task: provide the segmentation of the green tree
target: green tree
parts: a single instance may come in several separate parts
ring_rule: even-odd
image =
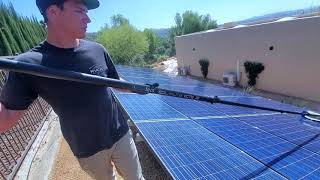
[[[0,9],[0,26],[4,34],[5,35],[8,42],[12,51],[12,53],[7,55],[12,55],[13,53],[17,53],[19,50],[16,43],[14,38],[13,36],[6,20],[8,15],[8,11],[7,7],[3,4],[1,4]]]
[[[217,27],[217,24],[215,20],[212,20],[209,14],[203,15],[199,15],[198,13],[191,11],[187,11],[182,14],[182,16],[178,13],[176,14],[175,19],[175,26],[172,27],[170,31],[170,48],[171,50],[170,55],[175,55],[175,37],[196,32],[198,32],[206,30],[213,29]]]
[[[148,53],[146,54],[146,58],[151,64],[155,59],[155,57],[154,57],[157,46],[157,38],[155,34],[152,30],[148,29],[146,29],[145,28],[144,33],[147,39],[149,47],[148,48]]]
[[[23,36],[24,42],[26,43],[27,49],[30,49],[34,44],[34,43],[31,38],[27,31],[26,30],[26,26],[25,28],[24,21],[21,19],[19,19],[18,22],[19,29],[21,29],[21,32]]]
[[[111,18],[111,23],[112,27],[115,27],[120,26],[125,24],[129,24],[129,20],[124,17],[123,15],[119,14],[115,15],[114,14]]]
[[[14,38],[14,42],[17,46],[19,53],[23,52],[27,50],[27,45],[25,43],[25,39],[23,37],[21,30],[18,26],[17,21],[13,16],[7,16],[6,18],[6,22],[8,22],[8,27]]]
[[[15,38],[14,40],[14,36],[13,36],[11,31],[10,30],[10,29],[6,23],[5,23],[3,27],[3,31],[5,35],[6,36],[12,51],[12,54],[7,54],[9,55],[13,55],[17,53],[20,53],[20,50],[17,44]]]
[[[29,18],[19,16],[14,9],[13,5],[11,4],[8,6],[4,4],[0,0],[0,55],[14,55],[17,53],[21,53],[26,51],[35,45],[44,40],[46,34],[45,30],[37,20],[35,17]]]
[[[9,43],[2,29],[0,29],[0,49],[1,47],[0,53],[1,51],[0,55],[3,56],[8,55],[12,55],[12,51]]]
[[[148,42],[146,37],[143,32],[138,31],[132,26],[128,23],[125,23],[118,26],[115,26],[109,29],[102,29],[98,34],[97,41],[107,48],[108,51],[112,57],[113,61],[117,64],[134,65],[144,65],[145,63],[143,58],[148,51]]]
[[[157,39],[157,43],[156,54],[169,56],[170,54],[170,42],[169,38],[162,38],[158,37]]]

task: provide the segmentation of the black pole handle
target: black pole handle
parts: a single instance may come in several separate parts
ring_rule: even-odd
[[[54,69],[39,65],[35,65],[30,63],[20,62],[14,60],[10,60],[2,58],[0,58],[0,69],[3,69],[11,71],[33,75],[37,76],[50,78],[64,80],[86,83],[102,86],[105,86],[132,90],[130,91],[145,94],[151,93],[156,94],[175,97],[195,100],[207,102],[212,103],[218,103],[242,107],[257,109],[270,111],[282,113],[297,114],[302,116],[313,115],[305,112],[299,112],[289,111],[271,108],[251,105],[233,102],[221,100],[216,96],[213,98],[206,96],[195,95],[193,94],[175,91],[166,89],[158,88],[159,84],[156,83],[152,85],[149,84],[145,85],[123,81],[94,75],[84,73]]]

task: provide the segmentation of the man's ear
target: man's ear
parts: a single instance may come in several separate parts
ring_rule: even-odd
[[[55,5],[52,5],[48,7],[46,11],[47,17],[49,18],[50,17],[54,17],[52,18],[56,17],[61,10]]]

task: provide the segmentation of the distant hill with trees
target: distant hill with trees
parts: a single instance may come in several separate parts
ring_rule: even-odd
[[[165,28],[155,29],[151,28],[150,30],[151,30],[155,33],[157,37],[167,39],[165,38],[169,38],[170,34],[170,28]]]
[[[285,17],[296,17],[300,16],[316,14],[320,15],[320,6],[315,6],[317,7],[312,7],[303,9],[299,9],[295,10],[287,11],[280,12],[267,14],[261,16],[257,16],[247,19],[235,22],[233,22],[237,25],[243,25],[254,24],[258,22],[271,20],[284,18]]]

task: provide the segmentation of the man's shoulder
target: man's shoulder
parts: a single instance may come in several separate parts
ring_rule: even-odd
[[[30,51],[23,53],[17,56],[16,56],[14,60],[16,61],[28,63],[37,64],[41,64],[42,58],[43,55],[41,53],[30,50]]]
[[[16,56],[14,60],[16,61],[28,63],[37,64],[41,64],[42,58],[43,58],[43,54],[45,49],[44,46],[44,42],[41,42],[28,51],[18,55],[19,56]]]
[[[90,48],[96,48],[100,50],[106,51],[105,47],[101,44],[94,41],[87,40],[83,39],[80,40],[83,45]]]

